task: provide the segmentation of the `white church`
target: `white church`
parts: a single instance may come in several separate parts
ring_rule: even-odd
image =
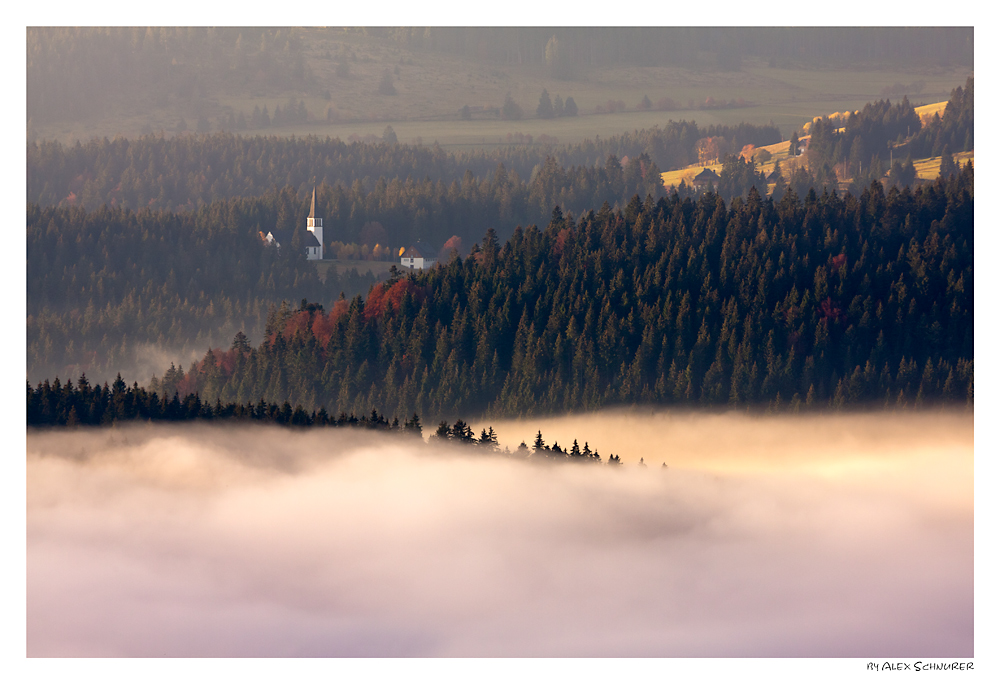
[[[324,256],[323,229],[323,219],[316,216],[316,191],[314,187],[312,198],[311,207],[306,226],[308,233],[303,239],[307,260],[322,260]],[[281,244],[291,244],[294,231],[276,229],[268,232],[264,239],[270,244],[275,244],[280,250]]]
[[[307,260],[314,261],[324,260],[324,248],[323,219],[316,216],[316,190],[314,186],[310,210],[306,224],[307,234],[302,236],[302,242],[306,252]],[[419,241],[409,247],[400,250],[400,265],[409,269],[429,269],[437,263],[438,250],[427,244]],[[282,245],[290,245],[295,231],[273,229],[265,235],[261,232],[262,239],[280,249]]]

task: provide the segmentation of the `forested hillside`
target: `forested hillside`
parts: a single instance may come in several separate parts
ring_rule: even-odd
[[[238,342],[229,350],[216,349],[185,374],[173,369],[151,388],[168,395],[198,391],[203,398],[244,403],[258,398],[361,414],[376,405],[389,414],[449,415],[479,411],[500,415],[593,408],[616,403],[650,402],[687,405],[769,405],[780,408],[973,400],[973,171],[970,164],[959,175],[913,191],[884,190],[876,183],[859,197],[809,194],[802,202],[790,191],[777,203],[754,192],[728,206],[713,193],[694,200],[633,201],[620,213],[605,209],[570,221],[557,208],[545,230],[519,229],[505,245],[491,231],[468,259],[375,286],[366,299],[340,300],[328,309],[316,304],[284,309],[269,318],[266,341],[253,350]]]
[[[27,213],[27,370],[29,378],[75,375],[84,370],[99,379],[134,366],[136,349],[148,344],[172,355],[194,346],[206,348],[221,335],[243,330],[256,337],[262,334],[268,310],[284,298],[306,297],[332,302],[342,291],[351,294],[366,292],[374,280],[359,261],[360,276],[349,271],[341,277],[332,269],[322,283],[314,266],[290,252],[283,254],[262,244],[257,232],[259,222],[273,228],[281,207],[299,204],[293,192],[287,191],[264,200],[232,200],[182,214],[145,210],[137,213],[104,207],[89,213],[81,209],[54,209],[29,205]]]
[[[399,145],[347,145],[343,143],[217,136],[200,141],[148,139],[137,147],[123,140],[74,148],[70,157],[88,158],[103,169],[101,177],[131,179],[129,169],[111,174],[115,159],[146,169],[145,182],[164,197],[189,183],[206,183],[204,174],[182,173],[181,168],[220,169],[226,182],[243,167],[226,154],[279,155],[281,162],[251,164],[259,183],[236,187],[217,179],[207,197],[227,197],[174,212],[147,208],[128,210],[129,201],[112,201],[88,212],[76,201],[56,207],[28,204],[28,377],[89,371],[93,377],[112,376],[132,360],[136,346],[149,345],[177,354],[193,345],[205,347],[241,328],[256,341],[262,333],[267,311],[283,299],[331,301],[342,291],[349,295],[366,292],[373,280],[364,261],[357,262],[357,276],[329,271],[324,284],[313,266],[287,253],[282,260],[262,246],[259,235],[275,229],[303,232],[309,194],[290,188],[266,190],[264,181],[288,176],[277,171],[290,165],[307,178],[309,162],[294,162],[297,151],[321,165],[322,150],[340,152],[329,166],[352,184],[318,185],[316,210],[327,226],[324,237],[329,258],[347,250],[370,255],[379,243],[381,256],[395,256],[399,248],[422,240],[440,249],[455,236],[469,248],[489,226],[506,240],[518,225],[544,224],[554,205],[578,213],[603,205],[624,207],[632,196],[659,198],[663,193],[658,166],[643,152],[624,162],[612,153],[599,165],[562,167],[553,156],[543,159],[528,182],[501,164],[481,179],[468,170],[456,181],[370,178],[368,171],[434,169],[437,176],[453,174],[461,160],[430,150]],[[601,151],[619,146],[653,146],[695,139],[699,132],[695,125],[680,124],[663,131],[642,132],[638,142],[628,137],[600,146]],[[771,133],[748,125],[728,131],[737,141]],[[41,177],[61,178],[57,157],[47,158]],[[745,182],[724,190],[726,197],[745,192],[751,185]],[[581,145],[573,153],[580,156],[598,153]],[[142,158],[131,157],[141,147]]]
[[[963,87],[954,88],[942,116],[935,114],[928,120],[922,121],[905,95],[895,106],[888,100],[873,102],[843,119],[833,120],[829,117],[817,117],[809,127],[810,139],[808,149],[809,168],[820,183],[834,183],[838,176],[855,179],[853,189],[860,191],[873,180],[884,178],[888,170],[890,181],[907,185],[916,177],[913,159],[942,156],[974,149],[974,80],[971,76]]]
[[[698,141],[707,137],[717,139],[720,154],[739,152],[747,144],[761,146],[782,140],[775,126],[736,125],[699,127],[693,122],[669,122],[664,126],[566,146],[512,146],[448,154],[440,148],[392,143],[345,143],[336,138],[240,136],[225,133],[164,139],[153,135],[133,139],[96,139],[69,147],[57,142],[30,143],[27,147],[28,201],[43,205],[82,206],[91,210],[103,205],[174,210],[186,210],[224,198],[259,196],[289,184],[304,195],[318,184],[351,188],[357,181],[369,192],[381,180],[452,182],[463,180],[468,173],[481,182],[501,165],[527,182],[551,158],[559,167],[603,167],[608,157],[636,159],[642,157],[662,170],[684,166],[698,161]]]
[[[101,380],[123,370],[146,377],[165,362],[136,366],[137,354],[154,350],[180,362],[241,332],[254,342],[273,334],[293,312],[280,302],[316,302],[331,316],[361,305],[348,302],[356,295],[368,296],[365,310],[385,292],[364,260],[394,258],[400,246],[429,242],[447,264],[455,245],[463,258],[488,229],[510,262],[504,267],[540,279],[540,264],[515,266],[527,257],[513,249],[550,220],[554,206],[568,227],[550,264],[573,236],[609,231],[616,236],[576,268],[600,259],[603,284],[573,285],[582,302],[601,293],[592,325],[603,331],[639,314],[627,305],[653,265],[662,289],[642,290],[646,304],[700,300],[706,276],[733,266],[714,251],[702,224],[705,201],[724,205],[751,192],[765,209],[755,220],[779,220],[782,232],[761,253],[751,239],[740,256],[775,276],[784,253],[785,298],[816,289],[804,274],[826,258],[814,234],[798,225],[819,209],[794,209],[793,196],[804,200],[815,187],[824,225],[835,232],[845,260],[867,240],[839,213],[856,204],[869,205],[874,186],[904,188],[914,180],[913,161],[899,162],[899,154],[924,147],[945,154],[937,189],[889,193],[923,208],[903,211],[927,223],[933,193],[973,196],[972,173],[947,165],[950,144],[973,145],[973,80],[954,91],[943,116],[921,122],[908,100],[874,102],[843,120],[819,119],[812,123],[808,159],[775,184],[773,201],[759,194],[768,185],[756,163],[738,156],[744,145],[760,146],[781,138],[774,126],[707,127],[684,122],[569,146],[513,146],[456,153],[389,142],[346,144],[336,139],[214,136],[102,140],[70,147],[54,143],[28,145],[29,198],[27,216],[28,378],[89,376]],[[583,400],[580,376],[550,375],[550,367],[524,376],[511,346],[526,305],[536,328],[548,329],[551,308],[537,315],[535,305],[564,283],[544,280],[545,288],[512,298],[513,319],[490,335],[488,346],[500,353],[494,377],[464,378],[474,359],[461,353],[446,376],[437,348],[399,358],[392,377],[419,390],[393,391],[373,369],[386,373],[399,353],[354,356],[348,365],[315,367],[310,386],[278,374],[257,377],[246,391],[282,402],[286,392],[308,405],[336,395],[348,411],[366,412],[371,401],[389,410],[449,412],[465,405],[508,413],[539,404],[551,409]],[[693,355],[695,343],[660,320],[655,327],[655,367],[646,359],[632,371],[637,341],[627,337],[615,342],[627,358],[599,363],[599,396],[586,398],[587,407],[617,401],[677,401],[717,403],[723,394],[709,368],[722,369],[723,385],[742,373],[731,350],[719,358],[713,349]],[[790,377],[813,373],[803,359],[835,356],[810,383],[763,384],[732,395],[747,403],[800,400],[833,401],[840,379],[852,377],[853,367],[842,367],[842,341],[831,328],[837,349],[818,356],[805,341],[775,353],[797,353]],[[327,258],[356,259],[356,271],[315,267],[294,251],[265,247],[259,236],[275,229],[304,233],[307,198],[317,179],[317,213],[324,218]],[[709,147],[724,159],[720,180],[710,194],[683,184],[667,198],[660,180],[660,161],[673,166],[697,160]],[[674,269],[665,281],[659,252],[611,259],[636,219],[671,256]],[[892,382],[878,387],[914,400],[919,388],[895,379],[909,350],[890,360]],[[724,312],[703,305],[699,321],[720,345]],[[856,161],[860,169],[846,198],[823,196]],[[814,299],[841,313],[819,317],[835,328],[860,292],[847,299]],[[870,279],[901,266],[894,242],[878,258]],[[602,299],[609,288],[625,298],[613,324]],[[436,304],[427,334],[437,339],[436,323],[451,329],[454,320]],[[972,359],[971,344],[934,361],[954,365]],[[971,272],[963,264],[945,286],[971,289]],[[952,300],[927,305],[932,322],[952,315]],[[455,276],[448,297],[467,292],[478,275]],[[539,396],[538,378],[575,398]],[[745,311],[774,310],[775,301],[740,300]],[[422,275],[410,295],[416,297],[444,274]],[[689,278],[695,263],[699,288],[678,285],[678,268]],[[468,325],[480,335],[499,323],[474,317]],[[549,350],[567,342],[547,333],[535,343]],[[895,152],[894,162],[886,179],[883,155]],[[818,335],[815,320],[795,336]],[[962,366],[962,382],[971,387],[971,366]],[[743,212],[726,206],[726,223]],[[676,376],[691,371],[682,392]],[[758,355],[756,374],[771,364]],[[514,286],[485,280],[482,288]],[[885,291],[871,301],[891,304]],[[416,336],[408,320],[401,335]],[[180,384],[178,368],[167,383]],[[886,358],[872,366],[881,375]],[[621,270],[621,284],[608,280]],[[494,303],[506,306],[510,292]]]

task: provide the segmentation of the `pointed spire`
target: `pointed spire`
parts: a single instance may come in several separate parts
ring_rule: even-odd
[[[316,196],[316,190],[314,185],[312,197],[311,207],[310,212],[307,218],[315,218]]]

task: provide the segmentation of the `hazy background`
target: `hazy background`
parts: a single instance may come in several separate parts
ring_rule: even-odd
[[[603,454],[621,453],[626,466],[550,466],[480,456],[363,431],[133,427],[99,431],[29,432],[27,471],[27,640],[29,656],[738,656],[965,657],[973,652],[973,419],[970,413],[918,413],[780,418],[633,411],[495,424],[503,443],[530,442],[538,428],[551,440],[587,440]],[[639,456],[653,454],[650,469],[635,466]]]
[[[389,122],[403,143],[466,147],[498,146],[509,132],[554,137],[562,144],[663,124],[668,120],[695,119],[701,124],[774,121],[786,136],[814,116],[861,107],[873,99],[909,97],[914,104],[941,101],[973,71],[973,27],[544,27],[137,27],[34,27],[27,29],[27,141],[85,142],[93,137],[184,136],[225,131],[244,134],[380,137]],[[535,112],[543,89],[577,103],[579,115],[541,120]],[[500,119],[499,112],[509,93],[522,115]],[[778,9],[771,19],[801,17],[803,7],[786,16]],[[739,103],[736,108],[705,106],[712,102]],[[466,119],[459,114],[466,105],[473,110]],[[533,7],[532,21],[544,20]],[[391,11],[389,20],[405,20]],[[638,107],[647,96],[651,107]]]

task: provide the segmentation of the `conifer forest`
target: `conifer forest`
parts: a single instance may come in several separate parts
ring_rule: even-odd
[[[26,27],[25,475],[12,480],[24,502],[24,616],[14,615],[28,671],[67,657],[109,682],[150,666],[202,681],[207,667],[284,681],[411,680],[415,665],[442,681],[583,679],[615,681],[802,681],[806,659],[823,658],[821,680],[856,681],[862,671],[973,671],[982,645],[989,516],[978,510],[991,454],[975,459],[976,438],[988,444],[989,420],[975,424],[975,27],[562,26],[568,6],[538,4],[501,21],[554,21],[553,26],[169,27],[96,26]],[[497,19],[495,9],[409,4],[405,17]],[[799,23],[863,15],[840,6],[768,8]],[[392,22],[396,7],[372,6],[339,13]],[[668,7],[669,22],[704,15],[704,7]],[[760,8],[730,6],[723,16],[759,20]],[[232,9],[203,6],[187,16],[214,18]]]

